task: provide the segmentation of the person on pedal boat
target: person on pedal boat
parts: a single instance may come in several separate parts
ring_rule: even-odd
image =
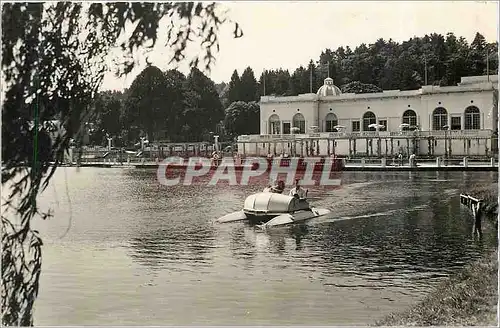
[[[280,180],[279,180],[277,184],[277,185],[271,187],[271,186],[268,187],[264,189],[264,192],[269,192],[282,194],[285,188],[285,184],[284,181]]]
[[[307,196],[307,190],[303,189],[300,185],[300,181],[298,178],[295,182],[295,187],[290,190],[289,196],[295,197],[301,199],[305,199]]]

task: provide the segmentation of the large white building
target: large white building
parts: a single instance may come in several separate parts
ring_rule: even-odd
[[[326,78],[323,85],[316,93],[285,97],[263,96],[260,102],[260,114],[261,126],[259,135],[246,135],[238,137],[238,150],[240,154],[251,155],[286,154],[293,156],[329,155],[333,153],[348,156],[393,156],[400,152],[406,155],[414,153],[420,156],[491,156],[497,153],[496,135],[498,122],[498,112],[497,99],[494,94],[498,84],[498,75],[463,77],[458,85],[449,87],[425,86],[418,90],[405,91],[393,90],[378,93],[356,94],[351,93],[343,94],[330,77]]]

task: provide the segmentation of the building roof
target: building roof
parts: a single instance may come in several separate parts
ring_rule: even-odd
[[[316,94],[313,93],[301,94],[294,96],[277,97],[273,96],[261,96],[260,103],[306,102],[323,101],[329,102],[340,101],[350,101],[374,99],[394,98],[401,97],[418,97],[423,95],[453,93],[459,93],[485,91],[490,91],[498,89],[498,75],[492,75],[488,76],[480,76],[462,77],[461,82],[454,86],[423,86],[419,89],[415,90],[385,90],[381,92],[357,94],[351,93],[341,93],[340,89],[333,84],[333,80],[330,78],[325,79],[325,84],[320,88]]]
[[[333,79],[329,77],[327,77],[324,81],[324,85],[319,88],[317,92],[317,95],[321,97],[333,96],[337,96],[342,94],[341,90],[338,87],[333,84]]]

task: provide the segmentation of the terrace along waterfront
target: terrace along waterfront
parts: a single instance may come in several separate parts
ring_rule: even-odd
[[[459,193],[470,183],[497,183],[497,174],[493,172],[342,172],[343,185],[338,189],[319,187],[309,188],[314,205],[331,209],[335,215],[308,224],[274,232],[262,233],[243,223],[223,225],[211,224],[215,218],[239,209],[246,196],[262,189],[264,185],[236,186],[207,186],[203,183],[186,186],[160,187],[153,170],[83,168],[62,168],[56,172],[53,183],[41,196],[39,203],[42,208],[53,207],[56,217],[34,224],[44,239],[44,259],[39,298],[36,304],[35,321],[36,325],[75,325],[112,324],[116,325],[251,324],[364,325],[416,303],[438,283],[496,245],[496,233],[485,231],[483,244],[471,240],[472,219],[469,212],[460,206]],[[71,202],[66,195],[66,180]]]

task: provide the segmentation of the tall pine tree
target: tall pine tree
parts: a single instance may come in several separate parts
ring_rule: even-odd
[[[234,103],[233,102],[241,100],[241,94],[240,89],[241,91],[241,85],[240,78],[236,69],[234,71],[231,77],[231,81],[229,83],[229,89],[227,93],[227,96],[228,104]]]
[[[240,100],[242,101],[249,102],[257,100],[258,91],[258,87],[257,82],[255,78],[253,70],[249,67],[247,67],[241,76],[240,83]]]

